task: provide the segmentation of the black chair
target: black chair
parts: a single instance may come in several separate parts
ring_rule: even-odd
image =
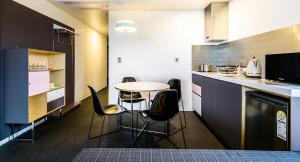
[[[168,122],[170,121],[178,114],[180,121],[181,127],[183,127],[181,117],[179,114],[178,96],[176,90],[168,90],[164,91],[158,92],[153,101],[151,106],[149,110],[146,110],[139,112],[139,115],[143,120],[145,124],[137,136],[137,138],[136,142],[144,131],[148,134],[148,127],[153,124],[163,122]],[[183,128],[182,130],[181,128],[184,145],[186,149],[186,145],[184,133]],[[169,138],[167,138],[174,146],[178,148]],[[171,135],[167,134],[166,135],[165,137],[169,137]]]
[[[110,105],[102,106],[99,99],[97,94],[95,90],[90,86],[87,87],[91,90],[90,91],[92,96],[94,112],[93,113],[88,135],[88,139],[91,139],[99,137],[98,146],[99,148],[101,141],[101,137],[107,135],[115,133],[120,131],[120,129],[116,131],[111,132],[104,134],[103,133],[103,129],[105,122],[106,116],[116,116],[126,112],[128,112],[125,108],[119,105]],[[96,113],[99,117],[103,117],[101,129],[100,135],[92,137],[90,137],[91,130],[95,114]]]
[[[144,100],[145,104],[146,107],[147,105],[146,99],[142,97],[141,93],[137,92],[133,92],[131,97],[131,92],[127,92],[121,91],[119,94],[118,100],[118,104],[122,105],[123,107],[123,103],[134,103],[132,104],[140,103],[140,109],[139,107],[140,111],[142,106],[141,104]],[[136,79],[133,77],[125,77],[122,79],[122,83],[131,82],[136,82]],[[122,116],[120,116],[119,126],[122,126]]]
[[[145,102],[146,105],[146,99],[142,97],[142,95],[138,92],[133,92],[131,97],[131,92],[127,92],[121,91],[119,94],[118,103],[122,105],[124,104],[122,103],[140,103],[140,110],[141,108],[141,102]],[[133,77],[125,77],[122,79],[122,83],[131,82],[136,82],[136,79]]]
[[[184,127],[181,128],[186,128],[186,118],[184,106],[184,103],[182,99],[181,88],[181,81],[178,79],[172,79],[168,81],[169,86],[170,84],[170,89],[174,89],[177,90],[178,96],[178,102],[181,102],[183,110],[184,120]]]

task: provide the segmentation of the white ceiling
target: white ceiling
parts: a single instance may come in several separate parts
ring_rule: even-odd
[[[108,11],[129,10],[148,11],[163,10],[167,11],[174,10],[197,10],[204,9],[210,2],[229,1],[227,0],[48,0],[60,8],[64,10],[87,24],[99,32],[107,34],[107,23],[99,20],[107,19]]]

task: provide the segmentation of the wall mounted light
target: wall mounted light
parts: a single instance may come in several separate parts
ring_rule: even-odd
[[[116,25],[115,30],[121,32],[135,32],[137,30],[135,26],[135,22],[134,21],[126,20],[120,20],[122,21],[118,21]]]

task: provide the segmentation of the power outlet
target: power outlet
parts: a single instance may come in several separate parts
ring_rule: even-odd
[[[120,57],[117,58],[117,63],[120,63],[118,64],[122,63],[122,58]]]
[[[179,57],[175,57],[174,61],[176,62],[174,63],[179,63]]]

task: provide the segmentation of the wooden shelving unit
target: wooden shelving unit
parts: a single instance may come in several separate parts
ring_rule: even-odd
[[[5,112],[4,116],[6,124],[27,124],[32,123],[63,107],[65,104],[65,53],[46,51],[32,49],[4,49],[5,74],[5,79],[4,83],[5,89]],[[34,64],[40,64],[52,70],[29,70],[29,66]],[[54,83],[55,87],[50,88],[50,83]]]

